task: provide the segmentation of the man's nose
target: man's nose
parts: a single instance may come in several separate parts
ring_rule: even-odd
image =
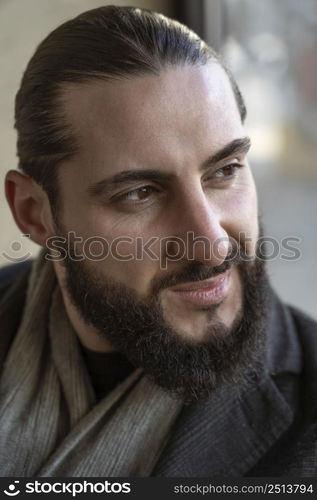
[[[176,217],[174,220],[177,230],[173,231],[183,242],[182,246],[185,251],[185,259],[189,261],[197,261],[213,267],[219,266],[223,263],[229,252],[229,236],[223,226],[222,214],[216,203],[209,199],[202,190],[195,195],[187,196],[177,202]]]

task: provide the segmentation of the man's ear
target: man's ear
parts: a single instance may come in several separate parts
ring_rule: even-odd
[[[43,189],[31,178],[15,170],[10,170],[7,174],[5,180],[5,189],[6,197],[15,221],[17,225],[24,234],[29,234],[32,240],[42,246],[45,246],[46,239],[54,234],[50,204],[47,196]]]

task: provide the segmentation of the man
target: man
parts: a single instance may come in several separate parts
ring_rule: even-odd
[[[11,270],[3,288],[0,313],[2,326],[1,425],[1,474],[11,476],[230,476],[313,475],[316,471],[316,340],[316,323],[282,304],[271,289],[265,273],[265,256],[259,250],[261,231],[258,219],[256,190],[247,157],[250,141],[244,132],[245,105],[236,83],[217,55],[186,27],[157,14],[138,9],[109,6],[89,11],[55,29],[39,46],[26,69],[16,100],[16,123],[20,171],[7,172],[6,193],[16,224],[43,248],[42,254],[19,276]]]

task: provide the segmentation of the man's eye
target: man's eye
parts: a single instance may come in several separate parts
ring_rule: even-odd
[[[235,176],[237,170],[243,167],[245,165],[235,163],[233,164],[227,165],[217,170],[214,175],[218,178],[230,178]]]
[[[160,191],[153,186],[144,186],[139,188],[132,191],[130,191],[121,195],[115,198],[115,201],[120,202],[141,202],[146,200],[154,194],[159,192]]]

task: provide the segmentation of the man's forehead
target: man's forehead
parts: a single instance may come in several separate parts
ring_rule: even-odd
[[[164,70],[158,75],[149,74],[117,80],[96,80],[77,85],[73,84],[64,89],[63,104],[66,115],[66,119],[78,143],[79,149],[76,159],[86,165],[94,165],[95,172],[105,168],[113,170],[131,168],[144,165],[144,168],[162,166],[179,169],[180,165],[190,163],[197,164],[233,140],[244,135],[239,112],[228,77],[219,64],[215,63],[203,66],[173,67]]]
[[[153,74],[129,75],[115,79],[101,76],[82,83],[68,83],[63,85],[62,96],[63,108],[68,121],[77,128],[96,124],[98,118],[104,119],[111,118],[113,123],[123,117],[123,123],[130,119],[133,121],[140,116],[144,117],[147,112],[151,117],[152,111],[156,112],[155,118],[159,118],[160,112],[172,111],[176,112],[180,109],[186,113],[187,107],[193,116],[210,103],[214,107],[223,107],[228,110],[228,102],[236,107],[235,98],[228,77],[222,67],[217,62],[212,62],[206,65],[166,67],[157,75]]]

